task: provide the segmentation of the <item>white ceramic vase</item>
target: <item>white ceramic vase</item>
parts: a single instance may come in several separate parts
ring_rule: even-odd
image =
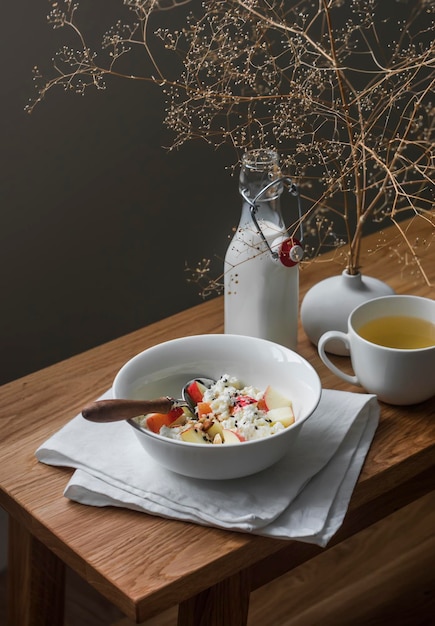
[[[354,308],[365,301],[381,296],[395,294],[394,290],[384,282],[377,279],[360,274],[352,275],[345,270],[339,275],[328,278],[314,285],[307,293],[302,301],[300,314],[302,325],[306,334],[313,344],[317,345],[318,341],[323,333],[330,330],[338,330],[347,333],[347,323],[349,315]],[[348,353],[342,342],[329,341],[328,346],[328,352],[338,355],[347,355]]]

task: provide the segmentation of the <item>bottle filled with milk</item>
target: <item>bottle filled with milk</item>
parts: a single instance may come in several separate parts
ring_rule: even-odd
[[[279,166],[279,156],[275,150],[260,149],[247,152],[242,159],[239,183],[239,190],[242,197],[242,209],[240,221],[226,253],[224,267],[225,333],[254,336],[272,341],[296,350],[298,323],[299,262],[303,254],[300,244],[286,227],[281,213],[280,198],[286,186],[297,197],[300,217],[300,205],[297,189],[288,178],[282,176]]]

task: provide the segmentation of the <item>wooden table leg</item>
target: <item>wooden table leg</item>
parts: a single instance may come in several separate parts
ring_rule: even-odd
[[[204,591],[179,605],[178,618],[178,626],[245,626],[247,622],[249,606],[250,586],[250,579],[249,572],[245,570]]]
[[[65,569],[63,562],[13,518],[9,515],[9,546],[8,569],[8,626],[62,626],[64,617],[64,603]]]

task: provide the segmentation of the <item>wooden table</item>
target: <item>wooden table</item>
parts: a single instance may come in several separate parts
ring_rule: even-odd
[[[71,502],[62,495],[72,471],[39,464],[34,457],[35,449],[80,411],[82,406],[108,389],[119,367],[135,353],[162,341],[190,334],[223,332],[223,299],[218,298],[1,387],[0,503],[10,515],[9,626],[62,625],[64,573],[65,564],[71,567],[133,620],[139,622],[179,603],[179,625],[200,626],[212,625],[239,626],[246,623],[250,591],[320,553],[320,548],[296,542],[287,542],[161,519],[132,511],[112,508],[95,508]],[[354,493],[343,525],[328,547],[333,546],[435,488],[435,398],[418,406],[403,408],[382,405],[381,422]],[[405,247],[401,247],[402,263],[399,264],[392,231],[369,236],[365,247],[383,246],[377,256],[366,255],[363,265],[365,273],[385,280],[398,292],[434,297],[435,291],[415,274]],[[332,375],[321,363],[314,348],[300,330],[298,351],[313,364],[319,373],[324,387],[358,391]],[[317,262],[301,271],[301,295],[318,280],[342,270],[332,263]],[[432,244],[422,254],[429,277],[435,283],[435,248]],[[415,221],[410,226],[411,239],[422,242],[428,231]]]

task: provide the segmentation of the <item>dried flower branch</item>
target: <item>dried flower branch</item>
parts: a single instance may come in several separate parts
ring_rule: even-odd
[[[335,244],[347,243],[346,264],[351,275],[359,271],[362,233],[368,220],[380,222],[390,218],[406,240],[406,233],[398,226],[402,216],[416,214],[435,228],[434,199],[435,178],[434,131],[435,44],[434,31],[435,2],[431,0],[208,0],[201,4],[187,0],[120,0],[125,15],[104,35],[99,53],[90,50],[78,23],[78,3],[71,0],[53,1],[49,19],[55,28],[70,27],[78,40],[78,49],[62,48],[54,60],[55,76],[44,82],[37,71],[38,96],[28,107],[29,112],[56,85],[82,94],[87,87],[105,88],[105,77],[118,76],[157,83],[167,96],[166,124],[174,133],[173,148],[198,137],[215,146],[230,142],[238,155],[251,148],[269,147],[279,150],[287,174],[297,181],[310,208],[306,218],[306,233],[323,231],[320,239],[333,237],[332,225],[342,220],[345,233],[334,236]],[[158,24],[163,11],[184,9],[189,3],[193,13],[183,12],[184,28],[176,29]],[[143,75],[118,70],[118,66],[139,49],[143,55]],[[180,71],[168,77],[157,60],[167,50],[180,60]],[[408,251],[419,258],[412,244]],[[419,269],[427,280],[422,264]]]

